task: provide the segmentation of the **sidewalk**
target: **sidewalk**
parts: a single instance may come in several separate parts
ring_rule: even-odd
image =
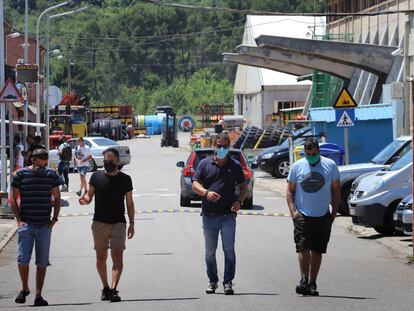
[[[6,246],[13,236],[16,231],[17,226],[16,225],[16,221],[13,219],[4,219],[0,218],[0,253],[5,246]]]

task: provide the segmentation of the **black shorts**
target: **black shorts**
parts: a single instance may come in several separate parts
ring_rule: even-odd
[[[328,213],[324,216],[320,217],[310,217],[306,216],[299,212],[298,217],[294,221],[294,239],[296,246],[296,252],[298,253],[304,250],[309,250],[314,251],[320,253],[326,253],[328,242],[329,242],[332,224],[332,218],[330,213]]]

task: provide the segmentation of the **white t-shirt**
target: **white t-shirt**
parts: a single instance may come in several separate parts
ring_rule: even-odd
[[[75,150],[75,157],[77,160],[77,167],[89,167],[89,160],[88,158],[92,155],[91,151],[89,147],[85,145],[84,147],[77,146]]]
[[[15,146],[16,157],[16,161],[15,165],[21,167],[19,168],[23,168],[24,166],[24,159],[22,153],[22,152],[24,149],[23,145],[20,144]]]

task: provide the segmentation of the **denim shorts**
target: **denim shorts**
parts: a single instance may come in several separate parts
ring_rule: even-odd
[[[17,228],[18,238],[18,258],[17,260],[19,264],[28,264],[29,265],[34,245],[35,249],[36,261],[36,265],[40,267],[46,267],[50,265],[49,260],[50,247],[51,235],[51,229],[46,225],[40,225],[26,224],[21,228]]]
[[[77,170],[81,176],[86,176],[87,172],[89,168],[88,166],[79,166],[81,167],[77,167]]]

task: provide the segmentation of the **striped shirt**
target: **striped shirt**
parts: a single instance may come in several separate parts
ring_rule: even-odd
[[[22,221],[30,224],[45,225],[50,223],[50,216],[52,208],[51,204],[52,188],[60,186],[62,183],[61,179],[55,171],[47,167],[44,171],[40,172],[35,171],[29,168],[23,168],[17,171],[12,183],[12,186],[20,190],[20,195],[21,199],[20,206],[20,211],[19,211]]]

